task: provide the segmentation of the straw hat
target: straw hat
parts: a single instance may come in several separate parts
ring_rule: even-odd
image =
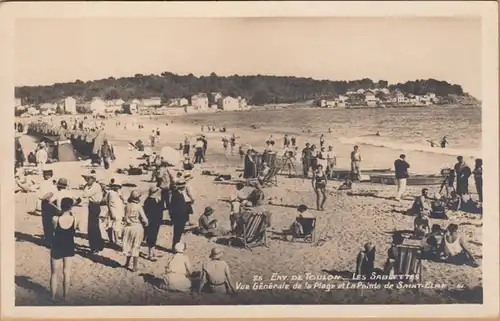
[[[216,247],[212,249],[209,257],[214,260],[222,258],[224,253],[222,249]]]
[[[158,192],[159,190],[160,192],[160,188],[155,186],[151,186],[148,191],[148,193],[150,196]]]
[[[177,253],[184,253],[185,248],[185,244],[181,242],[180,242],[176,244],[175,243],[174,250]]]
[[[135,202],[136,202],[140,201],[140,197],[143,195],[137,190],[133,190],[130,194],[130,198],[129,196],[130,201]]]
[[[96,174],[95,170],[91,170],[93,171],[90,171],[90,173],[82,175],[82,176],[84,179],[93,178],[95,180],[97,180]]]
[[[208,216],[213,214],[214,210],[209,206],[207,206],[206,208],[205,206],[204,212],[203,214]]]
[[[57,187],[66,188],[68,187],[68,180],[65,178],[61,178],[57,181],[56,185]]]

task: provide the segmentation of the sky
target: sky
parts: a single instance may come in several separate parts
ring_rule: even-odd
[[[465,91],[481,99],[481,20],[477,18],[317,18],[106,18],[56,19],[18,19],[15,26],[16,86],[29,85],[47,85],[79,79],[83,81],[140,74],[158,74],[165,71],[181,74],[208,75],[212,72],[222,76],[255,74],[306,77],[317,79],[348,80],[370,78],[376,81],[383,79],[393,83],[410,80],[433,78],[462,85]]]

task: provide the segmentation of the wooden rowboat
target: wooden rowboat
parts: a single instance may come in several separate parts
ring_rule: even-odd
[[[336,179],[343,180],[350,177],[350,169],[334,169],[333,171],[333,175]],[[361,173],[364,175],[368,175],[370,176],[379,174],[389,174],[391,171],[391,169],[367,169],[363,170],[362,168]]]
[[[424,185],[428,186],[429,185],[440,185],[444,181],[445,177],[440,175],[414,175],[407,179],[407,185],[415,186]],[[377,175],[370,175],[370,182],[375,183],[386,185],[396,185],[396,177],[392,174],[381,174]]]

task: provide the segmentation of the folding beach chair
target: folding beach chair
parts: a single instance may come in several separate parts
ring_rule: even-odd
[[[302,228],[301,231],[295,230],[293,230],[291,236],[292,236],[291,240],[292,242],[296,240],[297,239],[301,239],[305,242],[312,243],[314,243],[316,238],[316,234],[315,230],[316,224],[316,218],[309,218],[297,217],[296,220],[300,224]]]
[[[409,282],[423,283],[422,256],[422,250],[421,246],[417,245],[399,245],[396,249],[396,257],[393,263],[393,270],[395,275],[404,275],[410,277]]]
[[[242,227],[242,229],[237,227],[236,230],[242,230],[241,234],[235,236],[235,238],[242,242],[245,248],[250,250],[254,247],[263,245],[263,246],[267,247],[267,235],[266,231],[268,223],[265,215],[260,213],[258,214],[252,214],[249,219]],[[229,244],[231,247],[231,240],[229,240]],[[236,223],[240,225],[240,222]]]
[[[266,186],[278,186],[277,180],[277,176],[280,170],[280,168],[278,167],[271,167],[269,171],[265,177],[260,182],[263,187]]]

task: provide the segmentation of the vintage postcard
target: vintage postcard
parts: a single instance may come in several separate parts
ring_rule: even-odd
[[[340,3],[250,3],[8,3],[0,6],[2,44],[2,133],[1,138],[2,314],[13,317],[194,317],[455,316],[493,316],[498,314],[498,19],[496,2],[372,2]]]

